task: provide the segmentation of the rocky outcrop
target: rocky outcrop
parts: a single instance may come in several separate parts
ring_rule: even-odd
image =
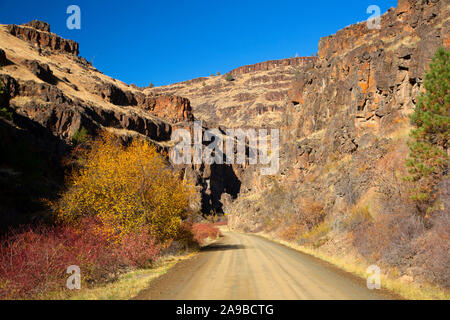
[[[16,25],[12,24],[7,26],[7,31],[11,34],[25,41],[29,42],[34,46],[41,50],[46,50],[60,52],[75,55],[79,55],[79,46],[77,42],[70,40],[64,39],[50,32],[50,27],[47,23],[36,20],[23,25]]]
[[[27,26],[41,31],[48,32],[50,33],[50,24],[47,23],[39,20],[34,20],[27,23],[22,24],[23,26]]]
[[[64,140],[69,140],[77,130],[84,126],[92,135],[101,128],[108,128],[123,129],[138,133],[148,137],[155,141],[169,141],[172,128],[168,123],[149,114],[141,113],[137,110],[105,109],[90,102],[69,97],[56,87],[46,83],[40,83],[30,80],[21,82],[5,75],[0,75],[0,79],[6,86],[7,97],[2,98],[16,114],[26,117],[47,129],[54,135]],[[17,101],[16,97],[23,97]]]
[[[48,65],[39,63],[39,61],[35,60],[25,60],[23,63],[35,76],[42,80],[51,84],[55,84],[56,80],[55,76],[54,76],[52,71]]]
[[[98,82],[91,88],[91,92],[100,96],[106,101],[118,106],[135,106],[140,109],[148,111],[158,117],[163,118],[172,123],[187,121],[192,121],[194,118],[192,110],[190,105],[190,101],[186,98],[170,95],[162,95],[156,96],[152,94],[145,94],[139,91],[135,92],[120,89],[120,88],[112,83]]]
[[[302,66],[307,63],[312,62],[317,60],[317,57],[297,57],[293,58],[289,58],[278,60],[271,60],[263,62],[245,66],[239,67],[230,71],[229,73],[234,76],[253,72],[262,71],[266,71],[274,69],[281,66],[290,66],[297,67]]]
[[[91,92],[96,94],[106,101],[118,106],[135,106],[137,103],[135,98],[133,94],[129,91],[124,91],[117,86],[112,83],[96,82],[94,86],[91,88]]]
[[[0,48],[0,67],[4,66],[6,65],[8,61],[6,57],[6,55],[3,49]]]
[[[137,105],[145,110],[150,111],[157,116],[162,118],[169,119],[172,123],[177,122],[186,121],[190,121],[194,120],[194,116],[191,108],[189,99],[177,96],[160,96],[156,97],[148,96],[142,102]]]
[[[312,64],[318,58],[312,57],[297,58],[268,61],[232,70],[234,81],[227,81],[226,76],[215,76],[199,78],[162,87],[146,88],[143,92],[148,93],[180,96],[188,98],[196,117],[213,127],[220,126],[232,128],[243,127],[279,127],[286,107],[285,101],[292,82],[299,73],[298,69],[303,66]]]
[[[391,9],[381,17],[381,29],[367,29],[366,23],[360,23],[346,28],[331,36],[321,39],[319,45],[319,60],[314,66],[301,69],[301,76],[294,84],[290,92],[291,101],[300,105],[296,125],[298,138],[330,126],[330,121],[336,122],[340,114],[345,114],[341,122],[349,122],[350,130],[356,136],[363,135],[366,130],[386,133],[396,129],[396,121],[412,111],[416,97],[421,88],[425,69],[438,46],[445,46],[450,29],[448,6],[444,1],[433,1],[425,3],[417,1],[402,1],[396,9]],[[343,125],[336,124],[339,129]],[[329,132],[334,137],[334,132]]]

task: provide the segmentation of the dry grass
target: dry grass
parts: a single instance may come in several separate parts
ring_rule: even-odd
[[[133,298],[142,290],[148,287],[150,282],[154,279],[164,274],[178,262],[191,258],[191,257],[197,253],[192,253],[181,256],[171,256],[161,259],[156,267],[149,269],[143,269],[129,272],[120,276],[118,280],[103,286],[94,288],[86,288],[64,297],[71,300],[125,300]],[[53,298],[57,299],[61,299],[60,295],[56,294]]]

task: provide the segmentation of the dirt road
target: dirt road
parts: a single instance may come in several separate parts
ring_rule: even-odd
[[[224,237],[213,244],[205,248],[195,257],[177,264],[167,273],[151,282],[150,287],[139,294],[135,299],[217,299],[222,300],[239,299],[384,299],[392,297],[379,291],[367,289],[364,281],[337,269],[315,258],[305,255],[287,247],[257,236],[232,232],[224,232]]]

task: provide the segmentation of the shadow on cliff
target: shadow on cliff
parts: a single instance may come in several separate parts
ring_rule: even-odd
[[[231,165],[223,164],[212,164],[211,167],[210,194],[204,194],[202,198],[202,212],[207,213],[223,214],[225,212],[223,210],[222,195],[226,194],[230,195],[232,199],[237,198],[241,186],[241,182],[236,175]]]
[[[42,203],[42,199],[51,199],[58,193],[64,182],[64,170],[60,163],[64,153],[68,148],[65,142],[52,135],[46,128],[24,116],[13,114],[13,121],[0,117],[0,233],[5,232],[8,228],[43,220],[46,216],[45,209]]]

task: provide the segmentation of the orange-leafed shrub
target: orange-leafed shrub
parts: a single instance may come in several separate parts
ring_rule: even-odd
[[[74,171],[69,178],[70,186],[67,191],[62,194],[60,201],[55,205],[58,218],[64,222],[75,223],[81,217],[85,216],[94,217],[101,222],[101,232],[107,235],[109,239],[116,241],[133,232],[139,232],[143,229],[147,230],[161,242],[165,242],[175,237],[181,225],[182,219],[186,217],[189,201],[195,190],[191,185],[180,180],[178,176],[169,169],[164,159],[157,152],[155,147],[145,140],[135,139],[130,146],[125,147],[112,134],[104,133],[92,143],[92,147],[87,153],[80,169]]]
[[[192,232],[194,236],[194,240],[198,242],[200,244],[204,244],[207,238],[213,239],[217,238],[221,234],[219,229],[215,226],[213,224],[207,223],[194,223],[192,226]]]

